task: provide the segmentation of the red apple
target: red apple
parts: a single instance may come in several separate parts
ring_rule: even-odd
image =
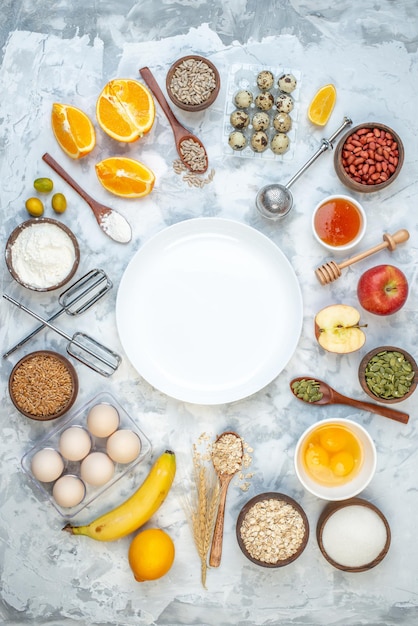
[[[374,314],[383,316],[392,314],[400,310],[407,300],[409,288],[407,279],[403,272],[398,268],[394,266],[386,264],[382,264],[371,268],[364,272],[360,278],[357,288],[357,293],[360,304],[366,310]]]

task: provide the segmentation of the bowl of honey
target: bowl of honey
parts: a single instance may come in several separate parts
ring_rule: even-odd
[[[373,440],[365,428],[352,420],[340,418],[330,418],[313,424],[302,434],[297,443],[294,456],[294,463],[297,476],[304,488],[317,497],[329,501],[341,501],[356,496],[368,486],[376,471],[376,450]]]
[[[333,195],[327,197],[317,204],[312,215],[312,228],[315,239],[322,245],[329,250],[333,252],[345,252],[355,247],[362,239],[366,231],[367,221],[366,215],[364,209],[358,201],[346,195]]]

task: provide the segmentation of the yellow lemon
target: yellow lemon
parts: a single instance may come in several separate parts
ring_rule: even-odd
[[[324,126],[328,121],[334,108],[337,96],[335,86],[332,84],[328,84],[319,89],[314,96],[308,108],[308,119],[314,124],[320,126]]]
[[[140,582],[148,581],[158,579],[165,575],[170,569],[174,561],[175,553],[174,543],[169,535],[161,529],[156,528],[152,528],[142,531],[134,537],[130,545],[128,555],[129,564],[136,580]]]

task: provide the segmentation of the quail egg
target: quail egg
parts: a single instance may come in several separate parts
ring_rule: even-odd
[[[233,127],[239,130],[245,128],[249,125],[250,118],[248,114],[243,110],[236,110],[230,114],[230,122]]]
[[[260,111],[255,113],[252,119],[252,125],[254,130],[256,131],[265,130],[269,127],[270,123],[270,119],[268,114],[266,112]]]
[[[247,140],[244,134],[240,131],[237,130],[232,132],[229,136],[228,142],[230,147],[234,150],[236,151],[240,151],[244,149],[245,148],[247,144]]]
[[[257,85],[260,90],[268,90],[273,86],[274,82],[274,77],[271,71],[267,70],[260,71],[257,77]]]
[[[276,131],[282,133],[286,133],[291,129],[292,125],[292,120],[289,114],[284,112],[277,112],[273,119],[273,125]]]
[[[260,153],[265,151],[268,146],[268,138],[267,134],[263,131],[256,131],[251,138],[251,146],[254,151]]]
[[[278,111],[281,112],[289,113],[293,110],[294,104],[294,102],[291,96],[287,94],[283,93],[277,97],[276,102],[276,106]]]
[[[237,92],[234,98],[234,102],[237,107],[242,109],[250,107],[253,101],[253,95],[250,91],[246,90],[239,90],[241,91]]]
[[[288,150],[290,143],[288,136],[284,133],[276,133],[271,140],[270,147],[274,154],[283,154]]]
[[[281,91],[286,93],[290,93],[296,89],[297,83],[296,78],[291,74],[284,74],[279,77],[278,82],[278,86]]]
[[[256,98],[255,99],[255,105],[260,109],[263,111],[267,111],[271,109],[273,107],[274,103],[274,96],[269,92],[263,92],[259,94],[258,94]]]

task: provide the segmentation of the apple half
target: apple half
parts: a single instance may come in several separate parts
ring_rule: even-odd
[[[330,305],[320,310],[315,317],[315,336],[320,346],[324,349],[330,352],[342,354],[350,353],[359,350],[364,344],[366,340],[366,336],[359,324],[360,318],[360,314],[358,310],[350,305],[340,304]]]

